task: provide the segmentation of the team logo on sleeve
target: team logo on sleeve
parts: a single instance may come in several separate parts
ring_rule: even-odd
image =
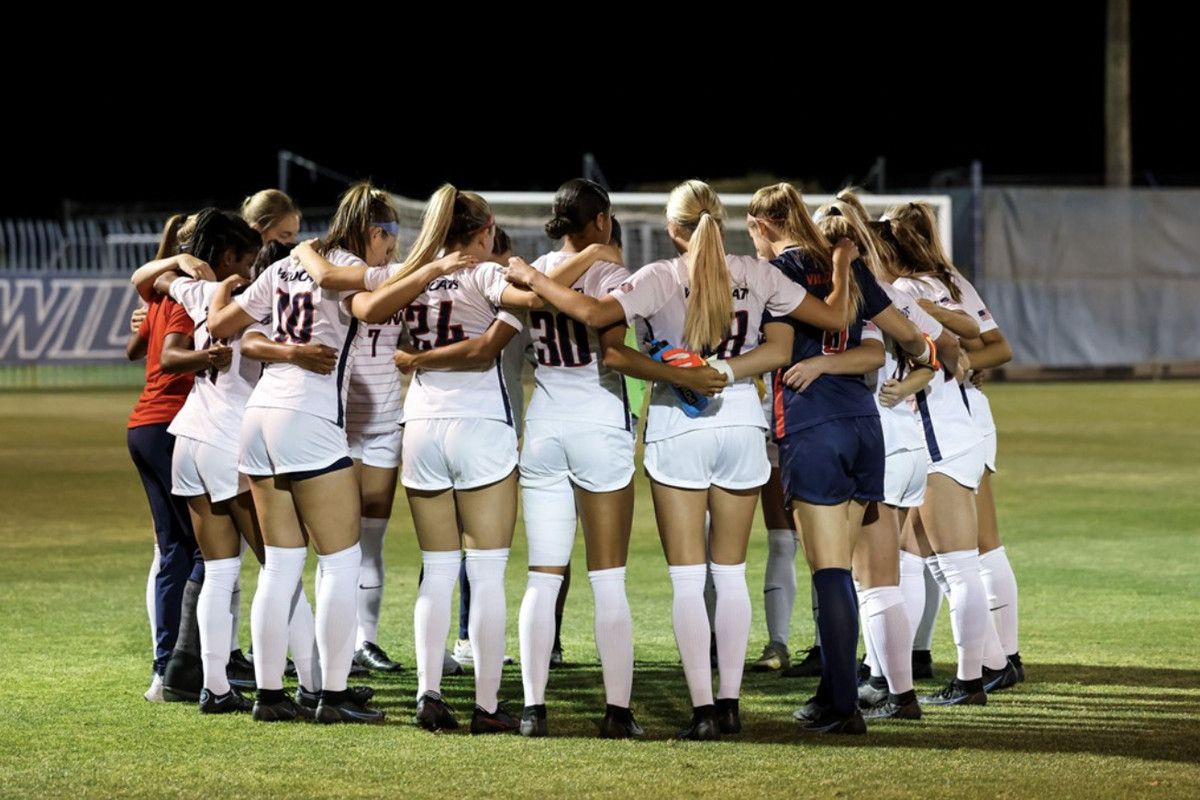
[[[992,318],[989,312],[986,308],[981,308],[977,313],[981,320],[986,321],[991,320]]]
[[[616,291],[627,294],[633,291],[633,284],[630,282],[623,282],[616,290]]]

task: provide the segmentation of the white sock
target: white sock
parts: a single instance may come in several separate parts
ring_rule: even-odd
[[[739,698],[751,623],[751,603],[745,576],[747,564],[743,563],[734,565],[710,564],[710,570],[717,593],[715,621],[718,661],[718,687],[716,698],[735,699]]]
[[[986,594],[979,574],[978,551],[973,549],[940,554],[936,558],[947,585],[953,634],[958,651],[958,664],[957,677],[961,680],[973,680],[981,677],[984,644],[987,628],[990,624]]]
[[[241,557],[216,560],[207,560],[205,564],[205,578],[197,603],[197,619],[199,630],[204,679],[203,686],[211,692],[221,696],[230,690],[226,672],[230,650],[230,611],[231,599],[241,567]]]
[[[625,708],[629,708],[632,686],[634,657],[631,613],[625,589],[626,567],[620,567],[603,570],[589,571],[588,576],[593,591],[595,612],[594,631],[597,651],[601,662],[607,704]]]
[[[286,662],[288,619],[292,597],[303,570],[307,552],[306,547],[288,548],[265,546],[265,557],[251,609],[251,623],[256,683],[259,689],[282,689]]]
[[[364,517],[360,521],[360,546],[362,554],[362,561],[358,580],[357,601],[357,612],[358,626],[355,647],[361,647],[364,642],[378,643],[378,628],[384,588],[383,543],[389,519]]]
[[[871,636],[871,630],[868,621],[868,614],[865,603],[865,590],[857,579],[853,581],[858,603],[860,632],[865,651],[864,662],[870,669],[870,677],[883,676],[882,663],[875,653],[875,644]]]
[[[914,632],[914,649],[928,651],[932,649],[932,641],[945,587],[940,587],[937,575],[939,569],[938,565],[937,556],[929,556],[926,560],[926,568],[923,576],[925,596],[921,619]]]
[[[447,551],[422,551],[423,574],[414,608],[414,631],[417,671],[417,698],[429,692],[440,693],[445,645],[450,626],[451,600],[458,577],[461,557],[460,550]]]
[[[669,566],[668,570],[673,589],[672,619],[674,632],[691,697],[693,707],[713,705],[710,647],[711,630],[704,600],[704,591],[707,569],[706,564]]]
[[[545,691],[549,675],[549,664],[554,641],[555,625],[554,613],[557,597],[563,581],[563,575],[529,571],[527,581],[527,588],[519,610],[519,647],[525,706],[543,705],[545,701]]]
[[[865,589],[860,595],[860,603],[863,613],[865,627],[864,632],[868,630],[874,659],[872,675],[881,674],[887,678],[890,693],[899,694],[913,689],[911,664],[912,635],[904,597],[898,585]]]
[[[317,556],[322,575],[317,594],[315,627],[317,646],[322,667],[323,689],[327,691],[340,692],[345,690],[354,651],[357,588],[362,558],[360,544],[356,544],[335,553]]]
[[[982,665],[992,670],[1001,670],[1005,668],[1008,662],[995,627],[993,616],[989,613],[987,617],[988,624],[985,626]]]
[[[148,575],[146,587],[146,608],[149,620],[151,639],[151,654],[157,653],[156,588],[156,579],[160,569],[160,562],[161,556],[158,544],[156,539],[153,546],[153,555]]]
[[[818,623],[819,611],[819,604],[815,584],[811,583],[811,575],[810,577],[810,584],[811,606],[814,629],[814,646],[819,648],[821,646],[820,627]]]
[[[764,578],[763,597],[768,634],[771,641],[787,645],[790,635],[790,624],[796,593],[796,577],[795,564],[797,543],[794,532],[789,529],[768,529],[768,553]]]
[[[473,653],[476,697],[476,704],[487,713],[494,713],[498,704],[498,694],[505,651],[506,605],[504,575],[509,551],[508,547],[485,550],[466,549],[466,568],[471,587],[468,629]]]
[[[914,634],[919,626],[924,613],[925,603],[925,560],[918,555],[901,550],[899,555],[900,559],[900,581],[899,585],[905,601],[906,614],[909,621],[910,629]]]
[[[301,578],[296,584],[292,600],[292,610],[288,628],[288,645],[297,674],[297,679],[300,686],[309,692],[319,692],[322,688],[319,658],[317,654],[315,635],[315,618]]]
[[[1019,652],[1018,641],[1018,592],[1016,580],[1004,547],[1002,546],[980,556],[981,576],[988,594],[989,603],[1002,647],[1006,655],[1012,655]]]

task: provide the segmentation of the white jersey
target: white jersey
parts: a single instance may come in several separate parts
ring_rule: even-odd
[[[963,387],[943,368],[926,389],[917,393],[915,397],[924,432],[926,446],[934,463],[951,458],[982,444],[983,437],[970,415]],[[938,279],[926,276],[898,278],[893,285],[896,289],[916,299],[926,299],[945,306],[941,298],[949,293]]]
[[[233,454],[238,454],[241,423],[247,402],[262,370],[261,363],[241,358],[239,336],[229,341],[232,352],[229,365],[222,369],[210,369],[196,374],[193,386],[183,406],[169,427],[168,432],[176,436],[184,436]],[[168,290],[169,296],[181,305],[195,324],[193,339],[195,351],[204,350],[213,344],[207,328],[208,307],[220,283],[181,277],[172,282]],[[266,334],[269,330],[266,324],[253,324],[243,332],[257,331]]]
[[[565,314],[549,307],[531,312],[529,318],[530,334],[536,355],[535,385],[526,419],[542,419],[566,422],[584,422],[633,431],[623,374],[604,366],[598,333]],[[630,280],[630,273],[625,267],[606,262],[597,262],[570,288],[592,298],[603,298]],[[576,254],[558,251],[543,255],[532,264],[544,274]]]
[[[971,283],[958,272],[951,278],[960,290],[961,297],[955,307],[970,315],[979,325],[981,334],[999,328],[982,299]],[[964,386],[964,396],[972,416],[980,430],[986,435],[994,435],[995,425],[987,396],[968,381]]]
[[[513,314],[500,308],[500,297],[508,285],[499,264],[487,261],[471,269],[464,269],[434,280],[404,312],[409,334],[418,349],[425,350],[480,336],[494,323],[506,324],[520,333],[523,323]],[[404,401],[404,420],[471,417],[500,420],[510,425],[514,424],[514,414],[501,366],[501,360],[498,356],[494,363],[482,368],[467,370],[420,370],[414,374]]]
[[[384,322],[368,324],[360,320],[353,346],[352,358],[353,368],[350,373],[346,410],[346,429],[348,434],[375,434],[395,431],[402,421],[400,374],[392,359],[405,334],[404,310],[400,309]],[[372,268],[367,271],[364,285],[367,290],[374,291],[402,267],[399,263],[384,267]]]
[[[924,449],[926,444],[922,423],[918,413],[916,397],[911,395],[889,409],[878,402],[884,382],[891,378],[902,379],[904,375],[901,369],[902,363],[897,352],[897,347],[890,337],[884,336],[885,362],[876,375],[875,394],[881,417],[886,453],[890,454],[902,451]],[[914,297],[903,293],[884,281],[880,281],[879,285],[892,301],[894,307],[933,341],[942,335],[943,326],[919,306]]]
[[[766,261],[747,256],[727,255],[734,309],[730,334],[714,351],[723,359],[751,351],[758,345],[764,312],[774,316],[786,316],[802,302],[808,292]],[[674,346],[682,346],[687,299],[690,290],[687,261],[681,257],[655,262],[640,269],[614,293],[631,325],[639,318],[645,321],[648,338],[665,341]],[[701,415],[695,418],[686,416],[671,386],[656,383],[652,392],[644,440],[649,443],[696,429],[748,425],[766,429],[767,425],[753,379],[747,377],[725,388],[721,394],[711,400]]]
[[[271,265],[235,300],[253,319],[271,318],[272,338],[277,342],[293,344],[325,344],[338,354],[335,370],[326,376],[286,363],[268,363],[246,406],[290,409],[311,414],[344,426],[346,393],[353,364],[353,345],[359,324],[341,302],[355,292],[338,292],[319,288],[295,258],[290,256]],[[334,249],[324,256],[337,266],[367,266],[363,260],[344,250]]]
[[[531,363],[532,345],[527,326],[515,335],[503,349],[501,355],[501,367],[509,397],[514,411],[514,426],[518,437],[522,437],[524,418],[522,412],[525,406],[524,395],[523,374],[526,363]]]

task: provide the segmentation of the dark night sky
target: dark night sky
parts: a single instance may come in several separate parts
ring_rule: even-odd
[[[400,57],[388,70],[321,65],[320,59],[287,58],[290,79],[260,82],[269,92],[246,91],[247,64],[225,74],[206,67],[186,75],[133,58],[104,60],[55,86],[17,80],[9,107],[25,110],[1,155],[6,192],[0,193],[0,216],[59,216],[64,201],[192,207],[206,201],[233,207],[247,192],[276,183],[276,152],[284,147],[349,176],[366,177],[407,196],[424,196],[445,179],[464,187],[550,190],[579,172],[582,153],[594,152],[613,189],[694,176],[710,179],[763,171],[835,188],[848,178],[861,179],[877,156],[886,156],[890,189],[928,187],[934,174],[982,160],[986,179],[996,182],[1038,175],[1043,183],[1100,183],[1103,173],[1104,3],[958,5],[959,10],[915,20],[910,10],[878,11],[864,4],[816,18],[808,11],[785,24],[733,31],[721,19],[711,23],[739,45],[717,51],[708,35],[676,36],[647,49],[635,43],[606,52],[581,42],[572,51],[538,51],[519,41],[504,47],[492,63],[469,55]],[[1200,160],[1180,110],[1194,104],[1193,69],[1184,65],[1191,30],[1158,4],[1135,9],[1132,26],[1134,183],[1200,184]],[[292,190],[303,207],[331,205],[342,185],[294,172]],[[763,29],[789,29],[781,40],[763,41]]]

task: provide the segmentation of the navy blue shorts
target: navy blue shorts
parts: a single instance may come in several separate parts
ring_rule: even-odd
[[[853,499],[864,501],[880,501],[884,500],[885,450],[880,419],[877,415],[835,419],[788,434],[779,442],[780,475],[785,498],[790,502],[794,499],[817,505],[835,505]]]

